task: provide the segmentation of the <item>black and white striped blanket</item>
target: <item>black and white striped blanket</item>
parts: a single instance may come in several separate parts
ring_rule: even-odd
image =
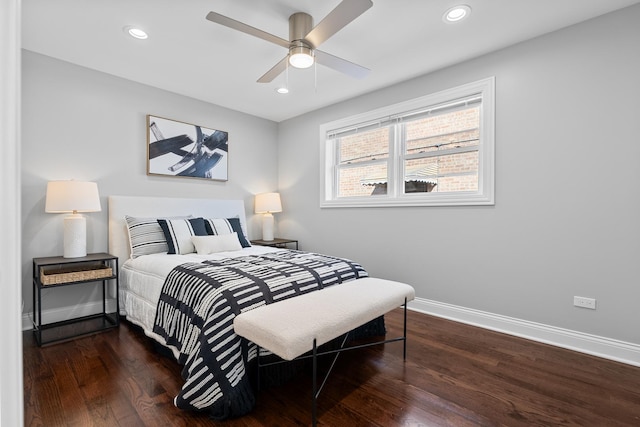
[[[253,409],[254,399],[247,371],[247,363],[256,356],[256,347],[235,334],[233,328],[233,319],[237,314],[264,304],[268,304],[350,280],[368,276],[359,264],[344,259],[312,253],[295,251],[283,251],[257,256],[249,256],[224,260],[182,264],[171,271],[164,284],[159,302],[153,331],[164,339],[167,346],[179,354],[178,362],[184,365],[182,373],[185,383],[175,401],[176,407],[209,412],[213,418],[221,419],[243,415]]]

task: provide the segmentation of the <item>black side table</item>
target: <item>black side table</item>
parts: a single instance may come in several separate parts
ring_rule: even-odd
[[[37,344],[41,346],[99,332],[119,326],[119,295],[118,258],[108,253],[96,253],[77,258],[51,257],[33,258],[33,299],[34,333]],[[42,324],[42,290],[98,282],[102,282],[102,312],[90,315],[48,324]],[[106,306],[106,290],[107,282],[115,280],[116,309],[115,313],[107,313]]]
[[[269,241],[260,239],[250,241],[251,244],[254,245],[266,246],[282,248],[288,248],[289,244],[295,245],[295,249],[298,250],[298,240],[290,239],[279,238],[275,238]]]

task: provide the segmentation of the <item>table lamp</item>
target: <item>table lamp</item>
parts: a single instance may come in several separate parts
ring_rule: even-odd
[[[282,208],[280,194],[275,192],[273,193],[264,193],[256,195],[255,200],[255,213],[263,214],[262,233],[263,231],[263,240],[268,241],[274,240],[274,236],[273,232],[274,226],[274,218],[272,213],[282,212]]]
[[[64,218],[64,258],[73,258],[86,256],[86,218],[78,212],[94,212],[101,211],[101,208],[97,184],[94,182],[86,182],[70,180],[68,181],[54,181],[48,182],[47,187],[45,207],[45,212],[50,213],[71,213]]]

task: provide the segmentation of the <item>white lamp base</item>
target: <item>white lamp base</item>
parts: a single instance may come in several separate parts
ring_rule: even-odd
[[[264,213],[263,216],[262,226],[263,240],[270,241],[274,240],[274,235],[273,231],[274,227],[274,216],[270,213]]]
[[[80,214],[71,214],[64,217],[64,249],[63,258],[70,258],[83,257],[87,255],[86,248],[86,218]]]

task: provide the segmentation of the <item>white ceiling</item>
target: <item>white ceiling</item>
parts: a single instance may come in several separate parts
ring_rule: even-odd
[[[295,12],[308,12],[318,22],[339,4],[340,0],[80,0],[24,0],[22,4],[23,24],[22,46],[26,49],[100,71],[275,121],[280,121],[490,52],[636,3],[640,0],[460,0],[375,0],[372,7],[322,45],[322,50],[373,70],[365,79],[357,80],[322,66],[305,70],[289,69],[290,94],[278,95],[274,90],[285,83],[285,73],[267,85],[255,81],[286,55],[286,49],[240,32],[207,21],[205,17],[210,10],[217,12],[288,40],[288,17]],[[473,10],[470,18],[458,24],[444,24],[442,15],[449,7],[460,3],[469,4]],[[143,42],[124,35],[123,26],[139,26],[149,33],[149,38]]]

